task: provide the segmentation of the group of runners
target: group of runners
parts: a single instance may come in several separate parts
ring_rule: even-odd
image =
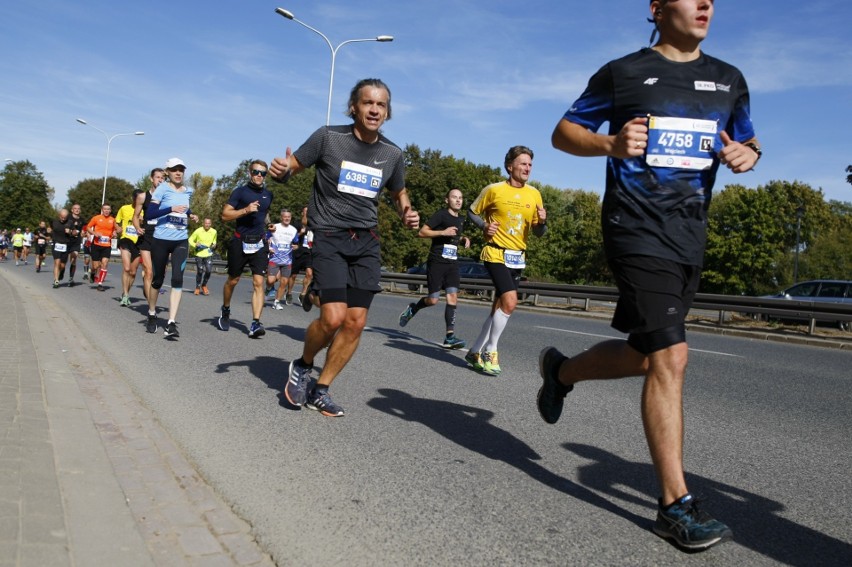
[[[606,157],[606,188],[602,210],[603,249],[621,295],[611,324],[628,339],[604,341],[570,358],[554,347],[543,348],[537,362],[542,381],[537,394],[537,411],[547,424],[559,421],[568,394],[584,381],[644,376],[641,410],[645,434],[661,490],[653,532],[688,550],[702,550],[732,536],[731,529],[702,510],[687,487],[683,467],[683,384],[688,355],[684,321],[698,287],[706,235],[706,214],[719,165],[737,174],[752,170],[762,154],[750,117],[749,92],[738,69],[700,51],[714,13],[713,0],[650,0],[651,46],[604,65],[556,125],[550,141],[555,148],[574,155]],[[486,240],[480,255],[497,291],[490,311],[464,357],[470,367],[491,375],[501,374],[497,345],[518,302],[517,291],[530,235],[545,236],[548,218],[539,191],[528,184],[534,152],[526,146],[511,146],[504,159],[506,180],[485,187],[466,211],[458,188],[448,189],[445,208],[432,215],[423,226],[406,190],[403,152],[383,135],[380,128],[392,117],[390,88],[379,79],[363,79],[352,88],[346,108],[353,124],[319,127],[294,153],[289,147],[269,164],[255,159],[249,166],[249,182],[233,191],[220,217],[235,224],[235,233],[228,246],[228,273],[217,327],[228,332],[232,294],[246,267],[252,271],[252,323],[247,334],[254,339],[266,333],[260,321],[265,297],[276,284],[273,307],[290,302],[295,256],[311,233],[312,282],[303,288],[302,307],[319,306],[319,315],[307,326],[300,356],[290,362],[284,397],[293,406],[305,406],[327,416],[343,416],[345,409],[332,399],[329,389],[356,352],[381,275],[378,194],[387,189],[403,226],[432,241],[429,256],[428,295],[407,306],[398,323],[405,327],[419,311],[437,303],[442,289],[446,295],[444,348],[468,347],[455,333],[458,288],[457,251],[471,242],[462,232],[465,217]],[[152,172],[152,191],[135,197],[132,234],[125,223],[121,239],[137,236],[138,248],[151,250],[145,290],[149,305],[148,332],[156,331],[156,304],[169,257],[173,266],[166,337],[178,337],[176,322],[189,243],[199,251],[211,248],[210,236],[188,237],[191,189],[183,185],[185,163],[173,157],[162,170]],[[293,213],[282,210],[279,223],[269,223],[272,195],[263,183],[268,174],[283,183],[313,165],[316,175],[300,229],[292,227]],[[66,210],[52,226],[54,243],[62,232],[69,248],[74,248]],[[99,237],[109,232],[97,217],[85,225]],[[199,269],[198,293],[207,295],[206,273]],[[317,357],[325,350],[325,357],[316,378]],[[610,124],[608,133],[597,133],[604,122]]]

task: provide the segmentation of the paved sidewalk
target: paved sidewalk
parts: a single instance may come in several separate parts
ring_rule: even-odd
[[[91,345],[46,290],[31,288],[25,281],[6,269],[0,271],[0,394],[0,566],[184,566],[273,566],[272,559],[257,546],[249,528],[209,487],[149,411],[137,399],[110,358]]]

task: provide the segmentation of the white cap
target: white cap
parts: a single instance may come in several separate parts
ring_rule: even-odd
[[[178,166],[182,166],[186,167],[184,163],[181,159],[177,157],[172,157],[174,158],[171,158],[166,162],[165,169],[170,169],[174,168]]]

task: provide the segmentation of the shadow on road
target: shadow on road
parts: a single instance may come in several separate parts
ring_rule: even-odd
[[[707,499],[709,512],[732,528],[737,543],[781,563],[797,566],[828,565],[849,565],[852,560],[852,545],[791,521],[781,516],[785,509],[783,504],[739,488],[697,475],[687,473],[687,481],[694,491]],[[646,505],[632,493],[619,488],[626,486],[640,492],[648,492],[642,480],[654,474],[652,464],[627,461],[613,454],[588,445],[566,443],[562,446],[579,457],[593,462],[579,467],[579,482],[591,489],[628,502]]]
[[[565,449],[590,463],[579,465],[578,483],[567,480],[539,464],[541,457],[527,444],[510,433],[490,423],[494,415],[492,411],[445,401],[414,397],[400,390],[384,388],[378,390],[379,396],[367,401],[370,407],[407,421],[421,423],[451,441],[469,450],[489,458],[505,462],[545,485],[572,497],[605,510],[630,521],[643,529],[649,530],[655,514],[656,490],[653,483],[654,473],[652,464],[627,461],[609,452],[587,445],[571,443],[562,444]],[[830,565],[849,565],[852,557],[852,545],[782,517],[785,508],[783,504],[739,488],[697,475],[687,474],[688,483],[700,495],[708,499],[710,513],[732,526],[737,543],[778,562],[793,566]],[[634,505],[646,506],[649,512],[647,517],[638,516],[605,498],[599,494]],[[647,499],[636,497],[636,493],[647,494]]]
[[[367,327],[364,331],[385,335],[388,339],[386,346],[442,362],[461,368],[468,368],[462,357],[457,354],[453,354],[453,351],[442,348],[438,343],[404,332],[398,330],[378,327]],[[467,352],[463,350],[459,352]]]
[[[399,390],[383,388],[377,391],[382,397],[373,398],[367,402],[370,407],[405,420],[421,423],[453,442],[469,450],[495,460],[502,461],[516,468],[542,484],[617,515],[645,529],[650,529],[651,521],[613,504],[585,487],[559,476],[537,463],[542,458],[524,442],[506,431],[489,423],[495,414],[491,411],[440,400],[417,398]]]

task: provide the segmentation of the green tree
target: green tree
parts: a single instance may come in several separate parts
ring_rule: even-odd
[[[0,228],[35,228],[41,220],[51,220],[55,213],[51,202],[55,193],[47,183],[42,173],[28,160],[8,162],[0,174]]]
[[[83,218],[88,219],[100,213],[103,193],[103,178],[83,179],[73,188],[68,191],[68,197],[65,207],[70,208],[73,203],[80,203]],[[107,177],[106,198],[104,202],[111,205],[114,215],[122,205],[131,203],[133,193],[135,186],[127,181],[119,178]]]
[[[205,218],[214,218],[214,213],[211,200],[212,196],[211,192],[214,182],[214,177],[204,175],[200,172],[196,172],[191,175],[187,181],[187,185],[193,189],[193,194],[190,201],[190,208],[192,212],[198,216],[201,221]]]
[[[714,197],[708,213],[708,239],[701,291],[715,293],[757,295],[769,293],[792,282],[795,253],[797,242],[800,252],[808,249],[821,233],[833,226],[832,213],[821,192],[799,182],[773,181],[752,191],[740,185],[728,186]],[[804,279],[807,272],[800,260],[799,279]],[[801,209],[801,226],[796,214]]]
[[[612,285],[612,281],[603,252],[600,224],[601,205],[599,196],[595,193],[570,189],[562,190],[547,185],[539,187],[547,214],[547,231],[543,238],[534,238],[529,242],[527,275],[530,279],[584,285]]]

